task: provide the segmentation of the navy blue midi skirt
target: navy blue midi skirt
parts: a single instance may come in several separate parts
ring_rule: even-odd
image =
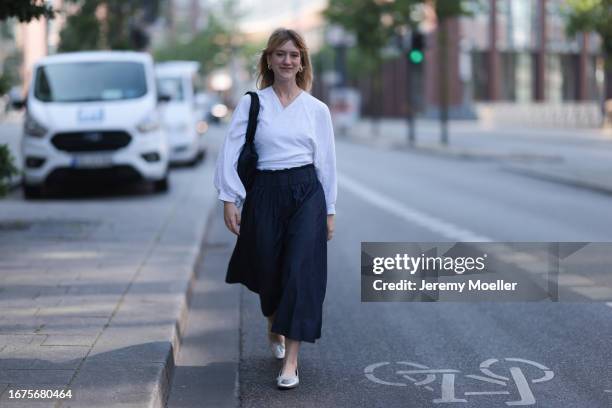
[[[290,339],[314,343],[321,336],[322,316],[322,307],[325,295],[327,279],[327,243],[326,204],[323,189],[317,177],[315,167],[311,165],[281,170],[257,170],[253,187],[247,194],[242,210],[240,232],[228,267],[226,283],[241,283],[260,296],[261,309],[265,317],[275,313],[271,331],[285,336]]]

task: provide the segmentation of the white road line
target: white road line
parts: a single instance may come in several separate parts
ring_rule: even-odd
[[[342,174],[338,174],[338,180],[339,186],[357,195],[363,200],[408,222],[413,223],[445,237],[453,241],[468,242],[493,242],[493,239],[460,227],[456,225],[407,206],[403,203],[391,197],[371,189],[355,180]]]
[[[612,302],[607,302],[606,305],[610,307],[612,307]]]

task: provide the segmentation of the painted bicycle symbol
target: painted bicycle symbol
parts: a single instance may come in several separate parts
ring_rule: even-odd
[[[541,364],[533,361],[519,358],[505,358],[501,360],[495,359],[489,359],[482,362],[479,367],[480,372],[485,375],[473,374],[468,374],[461,377],[469,379],[471,385],[475,381],[480,385],[484,383],[504,387],[513,386],[521,399],[504,402],[509,406],[525,406],[534,405],[536,401],[530,384],[537,384],[551,380],[554,376],[553,371]],[[447,403],[465,403],[469,401],[464,397],[490,395],[510,395],[512,391],[504,390],[466,391],[458,398],[455,385],[456,377],[461,374],[461,370],[449,369],[434,369],[419,363],[399,361],[395,363],[401,367],[395,370],[395,374],[411,382],[418,387],[422,387],[431,392],[435,392],[433,385],[438,375],[441,375],[439,398],[434,398],[432,402],[436,404]],[[376,374],[377,370],[393,363],[387,362],[373,363],[364,369],[364,374],[369,380],[379,384],[391,386],[408,386],[406,382],[394,382],[381,379]],[[529,373],[537,370],[542,373],[538,378],[528,379],[524,371],[519,365],[531,366]],[[501,375],[494,372],[494,366],[501,366],[504,362],[509,365],[509,375]]]

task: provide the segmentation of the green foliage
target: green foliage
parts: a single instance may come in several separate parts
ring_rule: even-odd
[[[148,38],[141,27],[145,24],[142,17],[152,10],[157,13],[159,0],[137,0],[133,1],[115,0],[68,0],[80,4],[79,11],[69,16],[65,26],[60,34],[60,40],[59,51],[63,52],[98,49],[129,50],[141,50],[145,48],[148,42]],[[106,18],[101,22],[96,16],[96,11],[102,6],[106,8]]]
[[[374,74],[385,60],[385,58],[381,56],[374,57],[368,52],[359,47],[348,48],[347,57],[347,76],[354,79]]]
[[[21,66],[22,58],[22,54],[20,50],[17,49],[12,52],[6,56],[3,62],[3,72],[0,76],[0,95],[7,93],[11,88],[19,82],[19,70]]]
[[[416,22],[411,17],[415,8],[421,1],[417,0],[389,1],[385,0],[331,0],[324,14],[328,21],[341,27],[348,32],[354,34],[356,41],[356,47],[350,49],[347,56],[349,76],[369,74],[379,68],[383,60],[382,51],[387,46],[403,31],[415,26]]]
[[[381,2],[380,3],[370,0],[331,0],[328,7],[324,14],[330,22],[342,26],[345,30],[354,34],[357,42],[357,46],[363,54],[368,55],[373,58],[380,58],[380,50],[388,43],[390,38],[393,34],[393,28],[391,23],[382,24],[380,20],[393,18],[384,16],[391,16],[393,3]]]
[[[14,159],[10,153],[8,145],[4,144],[0,146],[0,197],[6,195],[8,188],[7,182],[12,175],[18,175],[18,170],[13,163]]]
[[[222,24],[220,20],[211,15],[206,28],[195,35],[192,39],[185,43],[173,41],[160,48],[154,50],[153,54],[156,61],[177,60],[192,60],[200,62],[202,71],[205,75],[217,68],[227,65],[231,57],[233,40],[231,32]]]
[[[602,37],[602,45],[607,58],[608,64],[612,64],[612,0],[567,0],[564,10],[564,14],[566,21],[566,29],[569,35],[575,35],[580,32],[588,32],[595,31]]]
[[[318,51],[317,53],[312,55],[311,58],[314,71],[320,73],[328,71],[333,70],[334,66],[334,58],[335,54],[333,49],[329,44],[324,44]]]
[[[33,19],[38,19],[41,17],[45,17],[50,19],[54,18],[55,12],[50,5],[45,2],[40,2],[36,0],[7,0],[0,2],[0,22],[11,17],[16,17],[21,22],[29,22]]]
[[[420,14],[416,12],[418,7],[423,7],[425,0],[404,0],[400,1],[384,0],[330,0],[329,5],[324,14],[330,23],[337,24],[356,36],[356,47],[348,51],[348,66],[349,76],[356,75],[360,76],[370,74],[379,68],[383,61],[382,51],[400,35],[405,32],[418,26]],[[439,19],[443,19],[460,16],[472,15],[472,10],[480,5],[480,0],[435,0],[434,6]]]
[[[248,42],[242,43],[238,49],[238,53],[246,63],[248,70],[251,74],[256,75],[257,69],[257,65],[261,55],[262,50],[266,47],[266,40],[262,40],[257,42]],[[313,55],[310,59],[314,59]]]
[[[97,1],[85,1],[78,12],[69,16],[64,27],[60,33],[60,43],[58,49],[61,52],[67,52],[83,50],[91,50],[100,49],[101,41],[100,23],[95,16],[95,12],[99,2]]]
[[[469,16],[473,14],[468,7],[469,2],[465,1],[457,0],[435,0],[435,8],[436,14],[439,19],[444,19],[456,17],[461,16]]]
[[[581,32],[595,31],[599,18],[598,14],[601,10],[602,2],[601,0],[567,0],[566,5],[563,9],[564,16],[566,19],[566,30],[569,35],[573,36]]]
[[[3,95],[7,93],[10,89],[14,80],[13,81],[12,75],[9,74],[11,73],[4,72],[0,77],[0,95]]]
[[[12,17],[6,20],[0,20],[0,39],[7,40],[14,40],[14,32],[13,27],[16,26],[14,20],[16,20]]]

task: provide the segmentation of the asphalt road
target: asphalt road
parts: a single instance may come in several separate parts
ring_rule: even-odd
[[[360,299],[360,243],[364,241],[411,241],[426,242],[474,240],[507,241],[612,241],[612,209],[610,196],[505,172],[497,162],[476,162],[374,149],[341,141],[337,143],[339,182],[336,233],[328,248],[328,281],[322,338],[315,345],[303,343],[299,363],[301,384],[296,390],[278,392],[274,380],[280,366],[267,348],[266,327],[257,296],[241,288],[239,310],[239,336],[238,394],[241,407],[427,407],[437,406],[488,407],[512,406],[565,407],[608,407],[612,405],[612,323],[612,308],[604,302],[556,303],[362,303]],[[225,257],[231,249],[232,236],[222,228],[220,206],[215,214],[209,242],[225,242]],[[213,270],[204,270],[200,277],[222,279],[223,256],[219,257]],[[591,276],[595,286],[612,288],[609,275]],[[237,346],[231,340],[225,346]]]

